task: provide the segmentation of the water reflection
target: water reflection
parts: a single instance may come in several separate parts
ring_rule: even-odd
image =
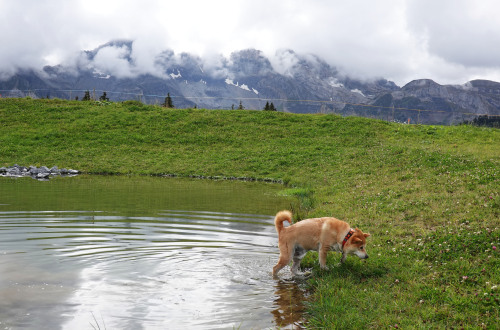
[[[301,324],[304,302],[307,297],[302,288],[292,281],[275,281],[270,274],[278,256],[277,241],[272,215],[226,212],[209,211],[169,209],[148,210],[144,215],[142,211],[128,210],[124,212],[120,208],[99,210],[80,203],[77,209],[91,211],[72,211],[67,203],[59,202],[60,210],[22,211],[23,205],[13,205],[12,200],[0,193],[0,205],[0,217],[0,328],[55,329],[87,329],[92,327],[128,329],[219,328],[293,328]],[[283,207],[283,201],[273,200],[278,209]]]
[[[274,303],[276,307],[272,312],[275,322],[278,326],[289,326],[296,329],[300,329],[304,326],[303,322],[304,318],[305,306],[304,304],[307,299],[307,291],[304,283],[296,282],[300,280],[279,280],[275,286],[275,298]]]

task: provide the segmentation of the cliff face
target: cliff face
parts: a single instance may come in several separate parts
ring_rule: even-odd
[[[144,71],[133,57],[133,42],[118,41],[106,44],[92,51],[83,52],[77,61],[78,65],[71,67],[60,66],[48,67],[39,72],[29,71],[20,71],[15,76],[0,82],[0,94],[7,96],[57,97],[69,99],[82,98],[87,89],[98,98],[104,90],[112,101],[135,99],[147,103],[162,104],[167,93],[171,94],[175,107],[195,107],[217,109],[228,109],[239,106],[240,100],[246,109],[263,109],[266,102],[273,102],[278,110],[300,113],[339,113],[345,115],[356,115],[408,122],[434,124],[450,124],[464,121],[476,115],[500,115],[500,83],[476,79],[463,85],[442,85],[427,79],[413,81],[400,88],[390,81],[383,79],[368,82],[341,76],[336,69],[315,55],[300,55],[290,50],[281,50],[272,61],[264,56],[262,52],[252,49],[235,52],[228,58],[222,57],[204,59],[184,53],[177,55],[168,49],[155,57],[154,68]],[[108,49],[119,50],[121,67],[106,65],[100,52]]]

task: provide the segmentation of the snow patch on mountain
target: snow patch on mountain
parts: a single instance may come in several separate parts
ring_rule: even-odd
[[[181,78],[182,76],[179,70],[177,70],[177,74],[171,73],[170,76],[173,80],[174,79]]]
[[[249,85],[243,84],[239,85],[239,82],[234,83],[234,82],[232,79],[228,78],[226,78],[225,81],[226,84],[234,86],[250,92],[252,92],[258,95],[259,93],[258,91],[253,88],[251,89],[247,86]]]
[[[104,79],[110,79],[111,77],[111,75],[105,73],[95,68],[94,67],[93,75],[95,78]]]
[[[345,85],[341,83],[336,79],[332,77],[328,80],[328,84],[333,87],[336,88],[343,88],[344,86]]]
[[[358,89],[354,89],[352,90],[351,91],[351,92],[360,94],[361,95],[364,97],[366,97],[362,91]]]

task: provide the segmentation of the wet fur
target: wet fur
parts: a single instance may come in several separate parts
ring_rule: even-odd
[[[368,258],[365,248],[366,242],[366,238],[371,235],[367,233],[363,233],[360,229],[356,228],[352,236],[348,239],[342,249],[342,243],[351,228],[347,223],[332,217],[315,218],[303,220],[284,228],[283,222],[288,221],[291,225],[292,221],[292,213],[288,211],[281,211],[276,214],[275,221],[275,226],[278,233],[278,237],[280,253],[279,261],[273,268],[273,276],[276,276],[278,272],[293,260],[293,264],[291,270],[294,275],[299,274],[300,263],[302,259],[309,250],[314,250],[319,252],[319,262],[322,269],[326,269],[326,258],[328,251],[336,251],[342,253],[341,263],[343,263],[348,255],[352,254],[364,259]]]

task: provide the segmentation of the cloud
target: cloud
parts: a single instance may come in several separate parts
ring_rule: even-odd
[[[498,1],[490,0],[483,1],[451,0],[436,1],[426,0],[410,1],[408,8],[408,23],[411,30],[422,39],[428,48],[429,53],[439,57],[446,61],[466,66],[479,67],[498,66],[500,57],[500,24],[498,20],[498,12],[499,6]]]
[[[132,71],[130,55],[130,49],[124,45],[120,47],[105,47],[99,50],[95,56],[92,62],[96,69],[102,72],[109,73],[119,78],[127,78],[132,77],[135,75]]]
[[[106,65],[118,75],[126,76],[142,73],[157,73],[158,56],[164,50],[173,49],[177,55],[186,52],[205,58],[204,67],[218,75],[224,74],[219,63],[227,60],[231,52],[250,48],[261,49],[279,71],[285,72],[295,59],[284,52],[277,55],[277,50],[291,49],[300,54],[316,54],[346,75],[364,79],[387,78],[401,85],[413,79],[429,78],[441,83],[463,83],[470,79],[483,78],[500,81],[500,22],[495,16],[500,10],[500,4],[495,0],[441,0],[389,0],[371,1],[311,0],[306,2],[295,0],[278,1],[256,0],[215,0],[211,1],[191,0],[172,2],[152,0],[77,0],[73,1],[53,0],[0,1],[0,29],[8,32],[0,34],[0,41],[3,46],[0,51],[0,74],[5,77],[14,73],[20,68],[40,68],[48,64],[75,63],[79,51],[94,49],[112,40],[121,39],[135,40],[132,52],[127,55],[122,48],[103,50],[95,60],[102,68]]]

